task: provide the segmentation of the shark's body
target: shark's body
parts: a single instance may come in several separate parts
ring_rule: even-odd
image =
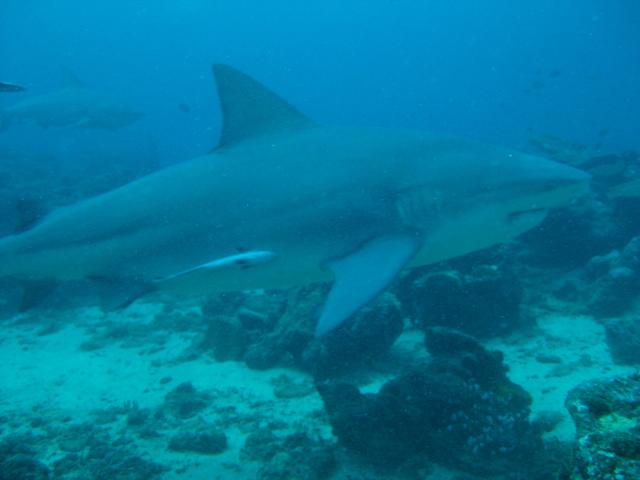
[[[585,187],[589,176],[573,168],[498,147],[410,131],[334,128],[316,125],[258,83],[231,68],[218,65],[216,73],[225,122],[219,148],[211,154],[162,170],[115,190],[58,211],[27,232],[0,240],[0,276],[71,279],[89,277],[135,280],[159,288],[174,288],[187,291],[229,290],[269,287],[284,287],[334,279],[334,285],[317,326],[319,336],[334,328],[386,287],[403,267],[432,263],[500,243],[540,223],[547,209],[565,204]]]
[[[43,128],[56,127],[74,127],[104,129],[113,131],[127,126],[138,120],[142,115],[121,105],[110,98],[85,86],[75,77],[67,71],[65,86],[61,89],[48,93],[27,98],[0,111],[0,130],[5,129],[13,122],[29,122],[34,123]]]

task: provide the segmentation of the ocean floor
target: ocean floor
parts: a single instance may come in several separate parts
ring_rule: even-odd
[[[83,448],[63,443],[64,429],[74,425],[95,425],[120,441],[135,436],[136,452],[143,458],[170,467],[160,478],[206,480],[227,478],[254,479],[261,462],[248,460],[242,451],[246,436],[263,428],[282,436],[303,432],[311,438],[334,441],[319,395],[313,390],[311,376],[291,369],[252,370],[237,362],[217,362],[203,355],[184,358],[194,340],[188,331],[157,337],[149,330],[149,343],[129,344],[125,341],[113,341],[97,346],[92,344],[91,324],[104,321],[104,315],[97,310],[85,309],[55,320],[56,328],[46,328],[47,319],[24,319],[2,327],[0,341],[0,435],[32,433],[46,439],[39,448],[39,459],[50,466],[67,454]],[[510,369],[509,377],[533,396],[533,416],[552,413],[563,418],[550,434],[570,441],[574,433],[573,424],[564,407],[566,392],[586,379],[629,373],[633,369],[614,365],[608,352],[602,327],[590,318],[545,314],[538,319],[539,328],[527,335],[519,334],[490,342],[489,348],[501,350]],[[166,400],[167,394],[186,381],[212,400],[195,417],[163,425],[158,435],[137,435],[125,414],[105,420],[105,412],[159,409]],[[176,452],[167,448],[167,440],[172,434],[199,423],[217,426],[227,434],[228,447],[223,453],[212,455]],[[422,355],[422,333],[410,329],[399,338],[389,360]],[[115,321],[137,321],[142,326],[159,311],[160,305],[142,303],[111,319]],[[379,373],[362,377],[360,387],[366,391],[375,391],[390,374],[382,369]],[[292,397],[274,394],[274,388],[284,378],[290,383],[304,386]],[[447,479],[447,473],[435,472],[430,478]]]
[[[539,330],[532,335],[524,336],[518,334],[490,342],[486,346],[504,352],[505,362],[510,368],[508,375],[512,381],[524,387],[533,396],[532,416],[557,413],[562,414],[562,420],[550,434],[562,440],[571,441],[575,433],[574,424],[564,406],[564,402],[568,392],[581,382],[604,377],[629,374],[634,371],[633,367],[616,365],[611,358],[605,338],[604,328],[590,317],[584,316],[570,316],[559,314],[544,314],[536,318]]]
[[[255,478],[259,463],[241,461],[240,452],[247,434],[260,428],[268,428],[279,434],[302,431],[322,437],[331,437],[330,429],[324,418],[322,401],[316,393],[293,399],[275,398],[274,384],[283,374],[297,381],[311,383],[311,379],[303,373],[281,369],[272,369],[266,372],[255,371],[238,362],[217,362],[202,357],[192,362],[179,358],[192,342],[188,335],[175,334],[162,348],[134,348],[113,343],[89,352],[81,347],[90,338],[84,325],[70,323],[57,331],[42,336],[42,326],[23,324],[3,329],[0,341],[0,416],[10,419],[1,434],[13,433],[42,432],[31,426],[35,418],[39,417],[38,425],[95,422],[96,411],[134,404],[141,409],[159,407],[163,402],[165,395],[179,384],[190,381],[197,391],[211,394],[213,406],[201,412],[198,419],[216,424],[222,423],[220,417],[226,417],[224,430],[228,440],[228,450],[216,456],[174,452],[167,449],[167,437],[172,433],[164,430],[161,437],[137,441],[148,459],[172,467],[161,477],[189,479]],[[156,305],[142,304],[127,311],[127,316],[142,318],[153,315]],[[50,464],[66,453],[53,444],[43,462]],[[82,311],[86,317],[83,323],[90,323],[92,315],[98,318],[102,315],[95,311]],[[127,427],[120,422],[109,427],[116,430]]]

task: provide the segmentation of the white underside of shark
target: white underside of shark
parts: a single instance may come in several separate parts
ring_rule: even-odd
[[[388,286],[402,268],[433,263],[506,241],[540,223],[548,209],[565,205],[586,188],[589,176],[571,167],[506,149],[465,140],[403,130],[333,128],[317,125],[259,83],[226,65],[214,66],[224,121],[219,147],[210,154],[157,172],[110,192],[54,212],[29,231],[0,240],[0,275],[33,279],[109,278],[113,281],[139,282],[153,289],[171,289],[188,293],[292,286],[331,280],[334,284],[317,323],[316,333],[321,336],[339,325]]]

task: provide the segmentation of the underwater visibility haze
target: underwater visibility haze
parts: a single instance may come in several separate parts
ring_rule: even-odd
[[[631,479],[640,477],[640,220],[640,91],[640,42],[635,27],[640,11],[635,2],[460,2],[392,0],[311,3],[240,1],[28,2],[8,0],[0,8],[0,326],[0,479],[215,479]]]

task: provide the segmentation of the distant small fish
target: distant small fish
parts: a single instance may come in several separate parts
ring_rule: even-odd
[[[181,102],[178,106],[178,109],[183,112],[186,113],[187,113],[191,112],[191,108],[188,104],[182,103]]]
[[[5,82],[0,82],[0,92],[21,92],[25,90],[27,90],[23,86],[16,84]]]
[[[602,138],[603,137],[605,137],[609,135],[610,131],[608,128],[604,128],[598,131],[598,136]]]
[[[548,76],[553,79],[557,78],[560,76],[561,72],[560,70],[554,69],[549,72]]]

